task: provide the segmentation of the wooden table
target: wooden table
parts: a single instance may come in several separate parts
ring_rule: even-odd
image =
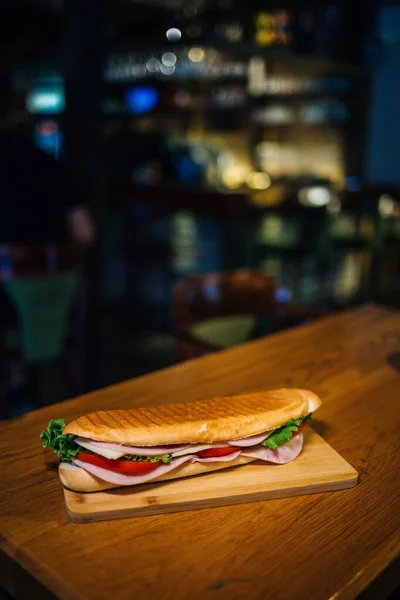
[[[52,594],[64,599],[122,600],[219,598],[239,599],[314,600],[355,598],[366,586],[376,600],[399,583],[400,465],[400,314],[373,306],[325,318],[316,323],[209,356],[44,409],[0,425],[1,496],[0,507],[0,582],[18,598],[49,598]],[[278,386],[302,386],[315,390],[325,402],[315,417],[315,429],[360,472],[360,485],[350,490],[172,514],[79,525],[67,521],[53,458],[40,447],[38,435],[52,417],[64,417],[67,421],[91,410],[181,401]]]

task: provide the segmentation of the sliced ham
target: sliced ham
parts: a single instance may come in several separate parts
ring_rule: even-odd
[[[242,452],[239,450],[228,455],[217,457],[211,457],[203,458],[196,456],[193,457],[193,462],[207,463],[216,462],[226,462],[231,461],[237,458]]]
[[[106,482],[121,486],[126,486],[137,485],[148,482],[175,469],[186,462],[198,462],[202,463],[223,462],[233,461],[240,455],[268,462],[280,464],[284,464],[293,460],[300,454],[303,443],[303,434],[300,433],[284,444],[277,449],[273,450],[261,446],[240,450],[224,456],[203,458],[190,454],[174,458],[169,464],[161,464],[155,469],[149,473],[129,476],[114,472],[110,470],[101,468],[72,457],[72,462],[75,466],[80,467],[93,475]]]
[[[93,475],[104,481],[121,486],[126,486],[142,484],[167,473],[173,470],[186,462],[192,462],[194,456],[188,455],[173,460],[168,464],[162,464],[152,471],[141,475],[125,475],[95,466],[89,463],[72,458],[73,464],[82,468]]]
[[[227,443],[230,445],[244,447],[254,446],[259,444],[270,436],[275,430],[271,430],[257,435],[251,436],[241,439],[230,441]]]
[[[187,455],[173,459],[170,464],[162,464],[152,471],[141,475],[128,476],[106,469],[99,467],[78,459],[72,458],[73,464],[82,468],[93,475],[107,482],[123,486],[136,485],[150,481],[173,470],[186,462],[199,462],[203,463],[214,462],[225,462],[233,460],[239,456],[241,452],[238,451],[226,456],[218,457],[201,458],[193,455]]]
[[[205,445],[198,444],[194,444],[181,449],[179,451],[175,451],[171,452],[172,456],[175,457],[182,456],[186,454],[194,454],[203,450],[214,448],[225,448],[229,447],[229,443],[216,443],[214,444],[203,444]]]
[[[242,455],[247,457],[256,458],[260,460],[278,464],[285,464],[295,459],[301,453],[303,442],[303,434],[299,433],[298,435],[294,436],[291,440],[274,450],[261,446],[241,451]]]

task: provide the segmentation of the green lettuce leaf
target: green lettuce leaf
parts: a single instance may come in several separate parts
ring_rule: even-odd
[[[306,417],[298,419],[290,419],[290,421],[283,426],[277,429],[265,440],[260,444],[270,449],[275,450],[281,445],[291,440],[293,436],[293,433],[298,431],[300,426],[304,423],[310,422],[312,414],[310,412]]]
[[[48,447],[59,456],[60,460],[64,462],[70,462],[72,457],[77,455],[80,449],[74,440],[76,436],[70,434],[66,435],[61,434],[66,424],[63,419],[54,419],[49,422],[47,431],[42,431],[40,435],[40,440],[41,438],[43,449]]]

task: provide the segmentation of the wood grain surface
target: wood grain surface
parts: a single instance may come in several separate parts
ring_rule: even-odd
[[[258,461],[244,466],[230,468],[192,478],[190,482],[186,478],[163,482],[93,493],[80,493],[63,488],[67,512],[71,521],[82,522],[168,513],[201,508],[206,508],[328,491],[334,491],[353,487],[357,484],[358,476],[356,471],[320,436],[309,427],[304,432],[304,446],[299,458],[285,465],[273,466]]]
[[[51,594],[63,599],[167,599],[182,600],[200,598],[299,600],[349,599],[355,597],[400,556],[400,487],[400,409],[400,313],[371,306],[342,313],[305,326],[134,380],[32,413],[0,425],[0,582],[18,598],[47,598]],[[81,525],[68,522],[53,457],[41,448],[38,436],[50,418],[63,417],[67,421],[92,410],[192,400],[218,395],[291,385],[313,389],[325,402],[315,415],[314,429],[360,473],[360,482],[354,489],[216,508]]]

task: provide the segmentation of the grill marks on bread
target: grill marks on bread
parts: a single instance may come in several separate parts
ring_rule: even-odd
[[[281,426],[291,418],[299,418],[308,414],[311,405],[318,407],[321,402],[315,394],[306,390],[294,389],[279,389],[197,401],[179,404],[140,407],[136,408],[95,412],[78,418],[65,427],[64,432],[99,441],[120,443],[143,446],[189,443],[211,443],[217,441],[225,441],[257,434]]]

